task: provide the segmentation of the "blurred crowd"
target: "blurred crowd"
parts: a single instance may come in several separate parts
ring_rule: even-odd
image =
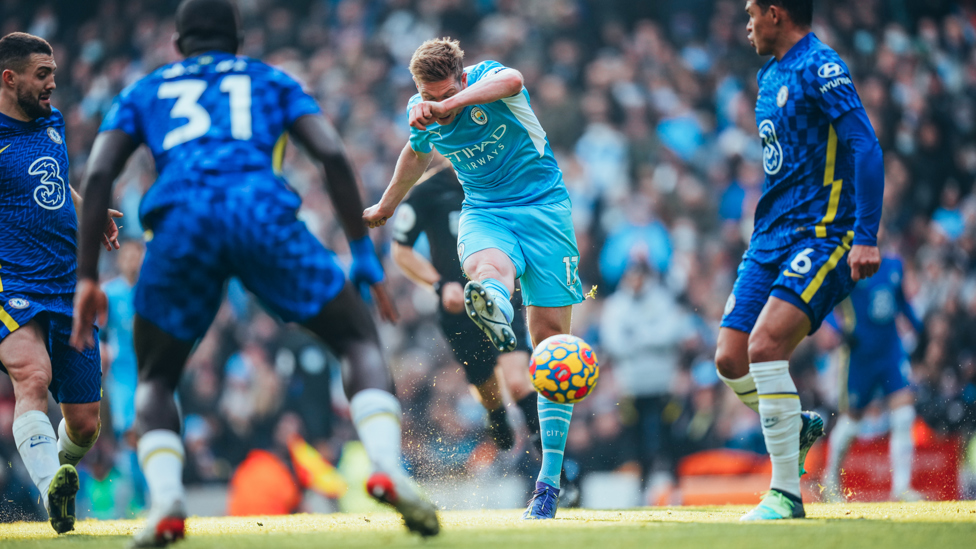
[[[758,419],[718,381],[712,360],[718,324],[749,234],[764,176],[754,114],[757,72],[764,62],[747,42],[743,0],[620,0],[238,0],[246,30],[242,52],[279,66],[304,83],[340,130],[370,204],[383,193],[408,134],[405,107],[415,89],[406,66],[415,47],[432,36],[459,37],[469,65],[490,58],[520,70],[572,196],[584,289],[596,288],[595,297],[575,308],[573,331],[596,347],[603,369],[598,390],[576,408],[566,453],[580,472],[635,471],[649,484],[671,481],[680,458],[698,450],[727,447],[764,451]],[[972,2],[907,0],[817,1],[813,31],[846,60],[886,156],[883,249],[904,259],[906,293],[926,327],[922,334],[906,334],[920,416],[938,432],[970,436],[976,427],[976,169],[976,9]],[[283,450],[284,431],[301,433],[328,461],[340,461],[344,444],[354,438],[338,378],[342,365],[306,334],[276,322],[234,281],[217,320],[190,360],[180,393],[189,459],[186,476],[189,483],[225,483],[251,447]],[[24,30],[51,40],[59,67],[54,103],[66,116],[72,182],[78,182],[99,123],[116,93],[148,72],[179,57],[172,45],[176,0],[105,0],[94,2],[5,0],[0,8],[0,33]],[[389,280],[402,320],[380,330],[404,406],[404,455],[414,474],[423,479],[513,473],[530,480],[536,466],[523,435],[518,450],[498,455],[484,433],[485,418],[437,329],[435,296],[411,284],[388,262]],[[105,329],[106,383],[121,386],[112,410],[110,442],[86,462],[95,482],[114,474],[136,479],[131,454],[131,407],[126,409],[126,369],[124,334]],[[792,363],[804,406],[829,416],[837,409],[837,339],[826,327],[799,348]],[[349,251],[314,166],[290,149],[284,175],[304,200],[301,217],[322,241],[342,255]],[[122,231],[139,255],[138,201],[155,177],[150,156],[143,152],[134,158],[115,188],[116,205],[126,213]],[[7,378],[0,376],[0,455],[16,456],[9,437],[13,401]],[[105,254],[104,279],[136,280],[138,260],[127,266],[124,254]],[[97,506],[108,514],[128,513],[140,498],[118,496]],[[378,246],[388,250],[390,236],[385,229],[371,233]],[[0,487],[13,476],[0,471]]]

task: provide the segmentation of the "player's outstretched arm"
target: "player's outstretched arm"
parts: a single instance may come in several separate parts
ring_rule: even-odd
[[[391,182],[382,197],[379,203],[363,211],[362,217],[368,227],[375,228],[384,225],[388,219],[392,217],[397,207],[409,191],[423,175],[432,160],[433,153],[425,153],[414,150],[408,142],[399,156]]]
[[[102,235],[105,227],[105,212],[109,210],[112,186],[136,146],[129,135],[119,130],[111,130],[98,135],[93,145],[82,187],[84,191],[79,230],[78,286],[75,295],[72,336],[70,342],[73,347],[80,351],[94,346],[91,328],[97,317],[103,321],[107,310],[107,299],[98,284],[98,262]]]
[[[848,259],[853,280],[857,281],[874,275],[880,267],[881,257],[877,244],[877,235],[882,212],[884,185],[884,168],[882,151],[870,122],[863,108],[856,108],[840,116],[834,123],[838,140],[846,145],[854,156],[855,172],[854,183],[856,207],[855,238]]]
[[[524,84],[524,79],[519,71],[509,68],[505,68],[493,74],[487,75],[458,93],[440,102],[426,101],[419,103],[410,111],[410,125],[421,130],[426,130],[426,122],[434,120],[445,115],[451,111],[473,105],[481,105],[490,103],[516,95],[522,91]]]
[[[300,146],[315,160],[321,164],[325,173],[325,187],[334,205],[349,241],[353,259],[350,275],[352,282],[363,290],[364,285],[371,286],[381,317],[394,323],[398,315],[382,284],[384,277],[383,269],[361,217],[363,206],[355,173],[337,131],[323,115],[309,114],[299,118],[291,125],[290,132]]]

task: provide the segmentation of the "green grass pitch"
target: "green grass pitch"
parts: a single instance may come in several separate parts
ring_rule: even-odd
[[[188,521],[188,539],[175,547],[188,549],[313,548],[372,548],[395,549],[400,547],[522,549],[615,548],[712,549],[770,547],[788,549],[849,547],[853,548],[934,549],[976,547],[976,502],[849,504],[834,505],[808,504],[808,519],[756,524],[738,523],[747,506],[650,508],[619,511],[561,510],[553,521],[533,522],[519,520],[520,511],[441,512],[442,531],[439,536],[425,540],[406,532],[395,514],[345,514],[231,518],[193,518]],[[89,521],[78,522],[74,532],[58,537],[47,523],[19,523],[0,525],[0,545],[5,549],[35,548],[80,549],[125,546],[131,534],[141,526],[141,521]]]

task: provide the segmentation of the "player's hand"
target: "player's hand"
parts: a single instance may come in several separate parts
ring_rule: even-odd
[[[382,203],[379,203],[364,210],[363,218],[368,228],[376,228],[385,225],[386,221],[392,217],[395,211],[395,208],[391,210],[383,207]]]
[[[350,274],[351,281],[360,292],[364,300],[369,301],[371,294],[382,318],[394,324],[398,318],[397,312],[385,289],[383,267],[375,252],[372,242],[368,235],[349,243],[353,258]]]
[[[115,218],[121,218],[124,214],[121,212],[113,209],[109,209],[107,222],[105,230],[102,236],[102,243],[105,247],[107,251],[117,250],[121,247],[118,241],[119,229],[115,222]]]
[[[96,281],[88,278],[83,278],[78,281],[75,294],[71,336],[69,342],[72,347],[80,353],[96,345],[92,328],[97,318],[98,324],[104,325],[107,319],[107,297]]]
[[[848,262],[850,266],[852,280],[856,282],[871,277],[879,270],[881,259],[879,248],[876,246],[854,245],[848,255]]]
[[[441,299],[444,310],[453,314],[459,314],[464,312],[464,291],[462,285],[457,282],[449,282],[441,286]]]
[[[409,115],[409,125],[419,130],[424,131],[429,124],[434,123],[437,117],[444,115],[443,110],[438,102],[422,101],[411,108]],[[435,112],[440,113],[435,117]]]

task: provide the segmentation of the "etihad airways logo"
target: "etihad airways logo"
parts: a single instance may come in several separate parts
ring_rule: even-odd
[[[507,131],[507,125],[501,124],[489,135],[487,139],[478,144],[462,148],[450,153],[442,153],[458,168],[473,170],[485,165],[499,156],[505,147],[500,141]]]

